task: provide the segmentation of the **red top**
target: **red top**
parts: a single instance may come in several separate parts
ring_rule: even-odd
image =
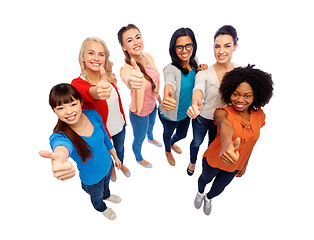
[[[72,80],[71,84],[79,91],[82,96],[83,100],[83,105],[82,110],[89,109],[95,109],[97,112],[102,118],[103,123],[108,134],[110,138],[112,138],[111,137],[108,130],[106,125],[108,114],[108,108],[107,101],[93,98],[90,93],[89,90],[91,87],[96,86],[90,84],[86,81],[80,77],[77,78]],[[123,116],[126,125],[126,123],[125,116],[121,100],[120,95],[117,88],[114,84],[110,84],[115,88],[118,95],[119,105],[120,111]]]
[[[255,111],[251,109],[249,122],[245,125],[241,117],[237,112],[232,105],[224,108],[216,108],[219,109],[223,109],[227,111],[227,117],[232,125],[233,129],[233,136],[232,138],[233,142],[236,138],[240,137],[241,140],[239,148],[237,150],[239,153],[239,160],[234,164],[225,164],[219,157],[222,148],[221,143],[220,130],[219,126],[217,130],[217,135],[215,139],[204,153],[203,157],[206,157],[208,163],[211,167],[218,168],[225,171],[232,172],[238,170],[242,170],[245,163],[247,161],[260,134],[260,129],[265,123],[265,115],[263,110],[259,109]]]

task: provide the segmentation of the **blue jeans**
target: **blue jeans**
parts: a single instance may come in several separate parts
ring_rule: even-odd
[[[112,173],[113,167],[113,163],[107,175],[101,180],[97,183],[93,185],[86,185],[82,182],[81,182],[83,190],[85,190],[90,196],[93,206],[97,211],[102,212],[106,210],[107,208],[106,204],[102,201],[107,198],[110,197],[109,183]]]
[[[233,172],[229,172],[216,168],[211,167],[208,163],[205,157],[203,159],[203,166],[202,173],[199,178],[198,181],[198,192],[203,193],[207,184],[211,182],[214,179],[212,186],[210,190],[207,194],[207,199],[211,199],[217,196],[221,193],[222,193],[226,186],[232,181],[236,174],[237,174],[238,170],[237,170]]]
[[[134,138],[133,142],[132,147],[136,160],[139,161],[143,160],[141,153],[142,144],[147,134],[148,141],[149,140],[153,140],[153,129],[155,122],[157,109],[156,105],[154,109],[149,115],[142,117],[137,115],[130,111],[129,112],[130,121],[132,125]]]
[[[197,160],[197,156],[198,154],[199,148],[203,141],[206,134],[207,132],[208,134],[208,147],[215,138],[217,134],[217,127],[213,120],[207,119],[199,115],[198,117],[192,120],[193,135],[193,139],[190,145],[190,163],[195,164]]]
[[[158,110],[158,114],[161,122],[162,122],[164,131],[163,132],[163,139],[165,147],[165,151],[167,152],[171,152],[171,146],[178,141],[186,137],[188,130],[190,122],[190,118],[188,117],[187,117],[180,121],[172,121],[168,120],[161,116],[161,115]],[[176,131],[175,133],[172,137],[172,135],[175,129]]]
[[[113,145],[118,157],[122,164],[123,166],[124,154],[124,150],[125,132],[125,126],[124,124],[122,131],[117,134],[113,136],[112,135]]]

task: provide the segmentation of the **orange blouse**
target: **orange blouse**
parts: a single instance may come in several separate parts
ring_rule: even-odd
[[[218,108],[215,110],[223,109],[227,111],[227,118],[233,126],[233,135],[232,140],[234,141],[239,136],[241,140],[240,147],[236,150],[239,151],[239,160],[234,164],[225,164],[219,157],[222,147],[221,145],[220,130],[219,126],[217,130],[217,135],[214,141],[210,145],[203,155],[206,159],[208,163],[211,167],[218,168],[225,171],[232,172],[237,170],[241,170],[248,159],[252,151],[255,144],[259,137],[260,133],[260,128],[265,125],[265,115],[262,109],[255,110],[251,110],[249,122],[245,125],[241,117],[237,112],[232,105],[222,108]]]

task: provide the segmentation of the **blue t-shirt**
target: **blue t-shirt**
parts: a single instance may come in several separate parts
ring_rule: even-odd
[[[83,110],[83,112],[88,118],[94,127],[94,131],[90,137],[81,136],[88,144],[90,147],[94,158],[87,159],[85,163],[83,163],[81,158],[78,153],[74,145],[66,135],[54,132],[50,137],[50,144],[53,151],[56,147],[61,145],[65,147],[69,150],[70,156],[76,163],[79,171],[79,175],[82,182],[86,185],[92,185],[97,183],[101,180],[108,174],[112,164],[112,159],[110,154],[107,150],[112,150],[113,146],[109,137],[104,127],[101,116],[94,110]]]
[[[179,103],[177,117],[177,121],[183,120],[183,119],[187,117],[187,112],[188,108],[192,105],[192,98],[195,80],[196,72],[193,68],[193,70],[189,71],[188,75],[184,75],[181,71],[181,85],[180,90]]]

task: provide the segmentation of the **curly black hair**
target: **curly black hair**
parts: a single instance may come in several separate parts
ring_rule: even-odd
[[[271,74],[265,72],[261,70],[252,68],[256,65],[250,65],[250,64],[246,67],[241,67],[235,68],[231,71],[225,74],[222,80],[219,90],[221,97],[222,101],[227,104],[231,103],[230,99],[232,94],[236,89],[242,82],[247,82],[251,87],[253,91],[254,98],[253,102],[249,108],[255,110],[260,108],[264,106],[268,103],[271,98],[273,94],[273,83]]]

